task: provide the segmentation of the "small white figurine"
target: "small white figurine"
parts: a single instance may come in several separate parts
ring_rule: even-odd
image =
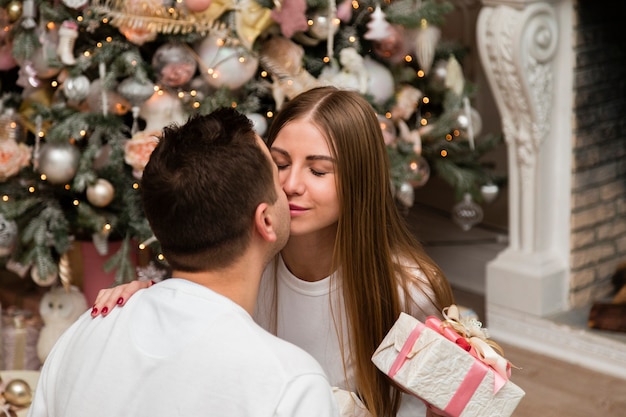
[[[66,290],[64,287],[61,286],[50,289],[42,298],[40,305],[40,314],[44,324],[39,335],[37,346],[37,354],[41,362],[43,363],[54,345],[63,332],[69,328],[78,318],[82,314],[87,310],[87,302],[85,296],[77,287],[73,286]]]

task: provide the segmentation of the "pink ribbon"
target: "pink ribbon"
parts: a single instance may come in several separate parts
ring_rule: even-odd
[[[446,406],[442,411],[451,416],[459,416],[466,406],[486,375],[490,368],[486,364],[476,359],[473,364],[465,376],[455,393]],[[425,325],[419,321],[409,335],[389,370],[387,374],[393,378],[405,363],[418,338],[426,327],[432,328],[433,325],[438,326],[434,329],[437,333],[442,334],[442,330],[437,322],[441,323],[438,319],[432,318],[435,320],[427,320]],[[443,331],[450,330],[448,335],[444,335],[454,342],[459,335],[450,329],[444,328]],[[455,339],[450,339],[453,335],[454,334]],[[494,376],[498,375],[494,371]]]

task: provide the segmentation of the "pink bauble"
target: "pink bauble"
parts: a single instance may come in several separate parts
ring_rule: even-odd
[[[185,0],[184,3],[186,8],[190,11],[196,13],[205,11],[210,6],[211,2],[211,0]]]

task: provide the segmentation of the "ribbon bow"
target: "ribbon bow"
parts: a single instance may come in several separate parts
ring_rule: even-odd
[[[437,329],[447,338],[463,348],[478,359],[495,370],[494,379],[494,393],[498,392],[510,378],[511,370],[510,362],[503,357],[503,350],[497,343],[489,339],[487,329],[483,328],[481,322],[474,318],[461,318],[459,310],[455,304],[443,309],[444,320],[440,323]],[[437,325],[429,319],[426,324],[430,327]]]

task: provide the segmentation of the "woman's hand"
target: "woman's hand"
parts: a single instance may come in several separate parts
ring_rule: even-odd
[[[129,283],[110,288],[100,290],[92,309],[91,316],[95,317],[99,315],[105,316],[116,306],[123,306],[132,295],[141,289],[147,288],[155,283],[152,281],[140,281],[136,280]]]

